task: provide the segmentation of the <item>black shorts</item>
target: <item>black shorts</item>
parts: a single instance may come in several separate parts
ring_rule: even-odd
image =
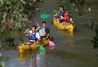
[[[41,36],[41,39],[46,38],[46,36]]]

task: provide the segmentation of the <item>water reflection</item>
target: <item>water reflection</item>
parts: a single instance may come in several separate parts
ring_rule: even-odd
[[[31,58],[31,62],[32,64],[31,63],[32,67],[45,67],[45,52],[39,52],[34,55],[34,53],[32,54],[33,55],[29,54],[28,53],[22,54],[23,53],[19,54],[19,61],[22,63],[20,64],[24,64],[28,62],[26,61],[30,61],[30,58]],[[30,56],[30,55],[32,56],[30,57]]]
[[[18,57],[19,57],[19,60],[20,64],[24,66],[24,64],[29,65],[26,63],[30,62],[31,63],[30,66],[35,67],[46,67],[46,61],[47,63],[46,59],[48,59],[46,57],[50,51],[51,50],[50,47],[46,47],[46,50],[44,47],[44,50],[39,49],[39,50],[28,53],[20,53]]]
[[[74,39],[73,41],[74,33],[70,32],[64,32],[64,35],[62,35],[66,38],[65,39],[63,47],[67,49],[68,47],[68,49],[72,47],[73,45]]]
[[[20,53],[19,56],[19,60],[20,62],[24,62],[29,60],[29,54],[27,53]]]
[[[73,37],[74,33],[72,32],[66,32],[68,31],[64,32],[65,36],[72,37]]]
[[[4,62],[2,62],[4,61],[0,62],[0,67],[4,67]]]
[[[41,52],[37,54],[36,57],[36,67],[45,67],[45,52]]]

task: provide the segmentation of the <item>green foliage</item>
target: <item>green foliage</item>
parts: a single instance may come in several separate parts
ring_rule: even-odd
[[[0,0],[0,25],[1,29],[4,28],[8,29],[8,27],[12,27],[10,28],[16,27],[17,29],[17,25],[18,23],[18,27],[22,26],[25,26],[20,24],[24,23],[23,22],[23,19],[24,17],[28,18],[32,16],[32,14],[35,9],[35,4],[33,4],[33,0]],[[21,27],[22,28],[24,27]]]
[[[1,63],[0,66],[1,67],[2,67]]]

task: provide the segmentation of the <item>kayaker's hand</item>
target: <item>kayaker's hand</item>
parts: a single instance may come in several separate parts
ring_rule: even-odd
[[[26,29],[24,32],[24,35],[27,36],[28,36],[30,29]]]
[[[59,16],[57,15],[59,14],[55,14],[55,15],[52,16],[54,17]]]
[[[39,42],[40,41],[36,41],[37,45]]]
[[[73,23],[74,23],[72,18],[70,18],[70,22]]]
[[[72,20],[71,23],[72,24],[74,25],[74,22]]]
[[[62,19],[64,19],[64,17],[62,16],[59,17]]]
[[[30,34],[25,34],[25,36],[28,36]]]
[[[30,31],[30,29],[25,29],[28,31]]]

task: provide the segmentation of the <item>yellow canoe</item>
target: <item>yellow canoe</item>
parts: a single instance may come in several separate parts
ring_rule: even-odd
[[[40,44],[47,46],[48,44],[48,38],[47,40],[45,39],[46,40],[41,40],[41,42],[37,43],[39,44],[35,43],[31,45],[29,45],[29,43],[20,44],[18,47],[19,53],[23,53],[27,52],[31,50],[36,50]]]
[[[53,25],[57,27],[57,28],[61,30],[65,30],[71,32],[75,31],[74,30],[74,26],[71,24],[67,24],[65,25],[61,24],[59,20],[55,18],[54,17]]]

